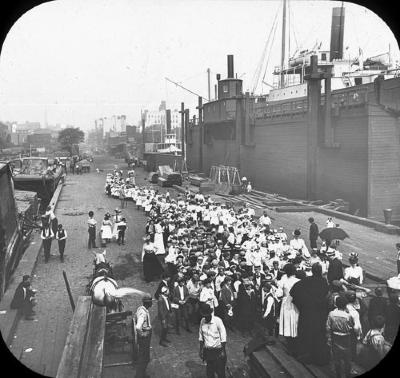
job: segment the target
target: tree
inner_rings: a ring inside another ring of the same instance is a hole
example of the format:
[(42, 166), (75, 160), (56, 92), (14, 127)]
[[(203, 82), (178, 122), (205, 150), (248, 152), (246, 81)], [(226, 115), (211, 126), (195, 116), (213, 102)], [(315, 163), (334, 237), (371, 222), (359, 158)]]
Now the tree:
[(58, 137), (58, 141), (60, 144), (62, 149), (68, 151), (72, 154), (72, 148), (74, 144), (79, 144), (79, 143), (84, 141), (84, 132), (77, 128), (70, 127), (65, 129), (61, 130)]

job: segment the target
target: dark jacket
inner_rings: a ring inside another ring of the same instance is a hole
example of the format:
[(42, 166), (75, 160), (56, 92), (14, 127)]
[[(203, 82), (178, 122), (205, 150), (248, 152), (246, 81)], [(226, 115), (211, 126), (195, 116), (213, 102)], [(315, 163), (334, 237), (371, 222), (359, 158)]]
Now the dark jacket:
[(164, 299), (163, 296), (160, 296), (158, 300), (158, 316), (160, 320), (161, 321), (168, 320), (169, 317), (172, 310), (170, 301), (168, 300), (170, 309), (168, 310)]
[(372, 322), (374, 318), (378, 315), (384, 316), (386, 320), (387, 314), (388, 304), (386, 298), (380, 297), (373, 297), (370, 301), (368, 309), (368, 319), (370, 323)]
[(317, 224), (313, 222), (313, 223), (310, 224), (309, 235), (309, 239), (312, 240), (317, 240), (319, 235), (319, 232)]
[(233, 305), (233, 302), (231, 294), (233, 295), (234, 292), (232, 288), (231, 291), (224, 285), (221, 290), (220, 295), (220, 301), (224, 303), (226, 305)]
[(171, 289), (170, 284), (166, 284), (163, 279), (159, 284), (156, 291), (154, 295), (155, 299), (157, 299), (158, 300), (160, 296), (162, 287), (166, 286), (170, 289), (170, 293), (171, 293)]
[[(173, 289), (173, 300), (172, 298), (173, 303), (178, 304), (181, 299), (179, 288), (179, 285)], [(185, 284), (183, 287), (184, 297), (183, 301), (184, 300), (186, 301), (189, 297), (189, 293), (187, 288)]]
[(343, 271), (343, 266), (341, 261), (337, 258), (336, 258), (331, 261), (330, 261), (328, 270), (327, 275), (327, 279), (329, 283), (330, 283), (335, 280), (339, 280), (344, 278)]
[(28, 287), (24, 293), (23, 283), (21, 282), (16, 289), (14, 296), (10, 304), (10, 308), (13, 309), (21, 309), (25, 306), (25, 302), (29, 302), (34, 295), (33, 291)]

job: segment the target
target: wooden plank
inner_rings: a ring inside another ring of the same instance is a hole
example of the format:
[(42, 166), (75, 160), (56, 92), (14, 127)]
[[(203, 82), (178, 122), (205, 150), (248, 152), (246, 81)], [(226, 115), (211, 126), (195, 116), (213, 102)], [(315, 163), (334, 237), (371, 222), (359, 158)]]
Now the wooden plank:
[(266, 346), (266, 348), (271, 354), (284, 368), (290, 376), (295, 377), (310, 378), (314, 376), (306, 368), (306, 367), (291, 356), (286, 353), (279, 345), (271, 346)]
[(106, 321), (116, 321), (125, 319), (129, 316), (132, 316), (132, 311), (125, 311), (123, 312), (111, 313), (106, 315)]
[(315, 377), (320, 378), (332, 378), (333, 376), (333, 375), (328, 373), (329, 367), (325, 372), (323, 369), (318, 366), (311, 364), (305, 364), (306, 367)]
[(290, 377), (285, 370), (265, 349), (262, 349), (257, 351), (253, 352), (253, 357), (262, 368), (266, 372), (269, 377), (273, 378), (277, 378)]
[(79, 296), (76, 307), (70, 326), (66, 342), (60, 364), (58, 368), (56, 378), (77, 378), (79, 374), (79, 367), (85, 339), (91, 303), (91, 297), (87, 296)]
[[(330, 371), (329, 366), (325, 369), (320, 367), (313, 364), (303, 364), (315, 377), (320, 378), (329, 378), (333, 377)], [(277, 345), (281, 346), (284, 351), (287, 352), (287, 348), (285, 344), (279, 340), (277, 340)]]
[(83, 352), (79, 376), (83, 378), (101, 377), (103, 359), (104, 339), (106, 319), (106, 308), (92, 305), (91, 309), (84, 351)]
[(279, 207), (275, 208), (275, 211), (280, 213), (283, 212), (300, 212), (315, 211), (317, 207), (313, 206), (285, 206), (283, 207)]

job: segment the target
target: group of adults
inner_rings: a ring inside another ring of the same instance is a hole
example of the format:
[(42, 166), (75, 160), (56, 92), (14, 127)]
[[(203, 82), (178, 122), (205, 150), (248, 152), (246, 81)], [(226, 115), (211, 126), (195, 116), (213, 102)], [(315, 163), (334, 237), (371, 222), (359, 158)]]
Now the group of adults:
[[(389, 302), (383, 296), (383, 289), (378, 287), (368, 306), (362, 286), (364, 278), (362, 269), (358, 263), (358, 254), (351, 253), (348, 268), (344, 268), (336, 243), (329, 241), (319, 250), (315, 244), (318, 234), (314, 220), (310, 217), (310, 249), (306, 244), (298, 228), (289, 237), (282, 226), (275, 229), (266, 211), (257, 219), (254, 209), (247, 205), (237, 208), (221, 202), (216, 202), (209, 196), (188, 191), (172, 199), (169, 192), (162, 193), (153, 187), (140, 187), (132, 184), (130, 199), (148, 215), (145, 240), (142, 253), (144, 279), (148, 282), (162, 279), (155, 295), (159, 302), (159, 316), (161, 323), (160, 345), (168, 346), (168, 323), (173, 322), (178, 335), (182, 326), (191, 333), (191, 326), (200, 324), (200, 342), (204, 342), (201, 330), (208, 325), (204, 323), (204, 316), (211, 317), (211, 324), (216, 324), (220, 318), (224, 328), (251, 334), (261, 328), (270, 344), (279, 336), (284, 337), (290, 352), (305, 363), (327, 364), (332, 357), (338, 376), (344, 368), (346, 375), (350, 375), (353, 360), (358, 362), (362, 354), (366, 364), (375, 364), (383, 358), (397, 334), (400, 311), (398, 296), (392, 295)], [(210, 369), (221, 377), (226, 355), (225, 350), (210, 357)], [(335, 225), (331, 218), (327, 223), (328, 228)], [(224, 335), (218, 325), (219, 336)]]

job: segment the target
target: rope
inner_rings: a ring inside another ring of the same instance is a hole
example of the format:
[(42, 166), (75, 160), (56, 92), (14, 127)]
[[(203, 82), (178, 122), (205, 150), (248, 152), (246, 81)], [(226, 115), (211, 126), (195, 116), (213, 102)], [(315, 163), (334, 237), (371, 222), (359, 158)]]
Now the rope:
[[(270, 49), (266, 62), (266, 64), (264, 72), (262, 81), (264, 81), (267, 71), (267, 70), (269, 63), (270, 58), (272, 53), (272, 49)], [(274, 40), (275, 36), (277, 28), (277, 24), (276, 22), (275, 28), (273, 32), (273, 38)]]
[(274, 20), (265, 45), (263, 50), (262, 55), (253, 77), (253, 87), (252, 92), (254, 93), (256, 90), (259, 83), (259, 81), (262, 69), (269, 44), (271, 38), (271, 34), (272, 34), (277, 22), (278, 13), (280, 9), (280, 4), (276, 12)]
[[(291, 7), (288, 7), (289, 11), (290, 27), (289, 27), (292, 32), (295, 44), (296, 44), (296, 48), (295, 52), (297, 52), (299, 49), (299, 45), (296, 36), (295, 23), (293, 22), (292, 21), (293, 18), (292, 9)], [(290, 37), (289, 39), (289, 44), (290, 42)], [(289, 53), (289, 58), (290, 56), (290, 51)]]

